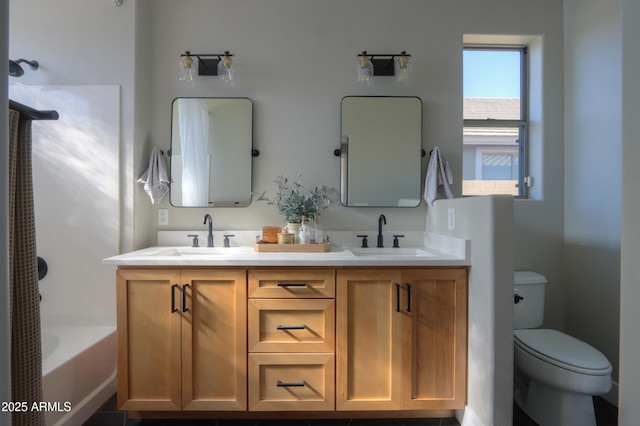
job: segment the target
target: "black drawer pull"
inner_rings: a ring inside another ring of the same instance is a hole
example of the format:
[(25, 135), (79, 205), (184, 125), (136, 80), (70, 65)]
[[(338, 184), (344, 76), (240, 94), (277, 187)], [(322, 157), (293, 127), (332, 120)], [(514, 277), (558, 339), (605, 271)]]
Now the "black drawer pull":
[(307, 383), (303, 380), (302, 382), (296, 383), (288, 383), (278, 380), (277, 383), (277, 387), (304, 387), (306, 384)]
[(186, 306), (186, 290), (189, 285), (190, 284), (184, 284), (182, 287), (182, 312), (186, 312), (190, 309)]
[(411, 312), (411, 285), (409, 284), (407, 284), (407, 301), (406, 312)]
[(307, 285), (307, 283), (306, 282), (298, 283), (288, 283), (278, 282), (277, 286), (280, 287), (306, 287)]
[(395, 310), (396, 312), (400, 312), (400, 285), (396, 283), (396, 305)]
[(287, 326), (277, 325), (277, 330), (302, 330), (306, 329), (306, 325), (302, 324), (304, 325), (296, 326)]
[(173, 284), (171, 287), (171, 313), (175, 313), (178, 310), (175, 305), (175, 289), (180, 286), (177, 284)]

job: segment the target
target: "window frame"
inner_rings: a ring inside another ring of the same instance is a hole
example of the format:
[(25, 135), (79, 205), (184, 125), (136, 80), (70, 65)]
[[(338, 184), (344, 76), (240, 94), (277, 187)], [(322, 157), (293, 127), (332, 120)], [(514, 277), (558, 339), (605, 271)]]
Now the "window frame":
[[(519, 136), (517, 141), (518, 147), (519, 172), (517, 181), (518, 195), (513, 197), (519, 199), (525, 199), (529, 198), (529, 187), (527, 184), (529, 173), (528, 155), (529, 95), (528, 72), (529, 74), (528, 53), (528, 47), (524, 45), (471, 44), (463, 44), (463, 52), (468, 50), (497, 51), (512, 51), (520, 53), (520, 120), (476, 119), (463, 119), (463, 134), (466, 127), (474, 127), (478, 128), (487, 127), (506, 127), (517, 128)], [(475, 196), (473, 195), (463, 195), (464, 196)]]

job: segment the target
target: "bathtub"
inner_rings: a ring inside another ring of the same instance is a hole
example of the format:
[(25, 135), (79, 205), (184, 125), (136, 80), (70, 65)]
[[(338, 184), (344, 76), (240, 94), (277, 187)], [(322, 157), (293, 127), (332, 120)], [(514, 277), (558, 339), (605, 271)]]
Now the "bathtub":
[(43, 401), (49, 405), (45, 409), (46, 426), (81, 426), (116, 390), (116, 334), (115, 327), (88, 326), (51, 326), (43, 324), (42, 328), (43, 382)]

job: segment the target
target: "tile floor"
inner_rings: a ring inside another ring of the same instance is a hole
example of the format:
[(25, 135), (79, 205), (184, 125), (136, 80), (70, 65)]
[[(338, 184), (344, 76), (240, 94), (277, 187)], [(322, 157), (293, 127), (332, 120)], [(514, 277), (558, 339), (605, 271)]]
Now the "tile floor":
[[(347, 419), (325, 420), (156, 420), (128, 419), (125, 412), (118, 411), (116, 407), (116, 400), (115, 395), (104, 404), (92, 417), (85, 422), (83, 426), (456, 426), (460, 424), (454, 419)], [(617, 426), (617, 408), (600, 397), (594, 397), (594, 404), (598, 426)], [(528, 418), (514, 403), (513, 426), (538, 426), (535, 422)]]
[(116, 396), (114, 395), (90, 418), (82, 426), (460, 426), (456, 419), (346, 419), (324, 420), (319, 419), (311, 420), (160, 420), (138, 419), (128, 419), (125, 412), (118, 411), (116, 407)]

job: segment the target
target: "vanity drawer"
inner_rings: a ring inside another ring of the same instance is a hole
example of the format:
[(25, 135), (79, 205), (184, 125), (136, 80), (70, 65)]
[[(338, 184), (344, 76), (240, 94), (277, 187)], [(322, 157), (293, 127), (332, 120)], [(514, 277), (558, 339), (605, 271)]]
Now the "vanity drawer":
[(250, 298), (331, 298), (335, 297), (335, 270), (317, 269), (250, 269), (248, 275), (248, 293)]
[(249, 352), (335, 352), (335, 299), (250, 299), (248, 307), (249, 323), (248, 330)]
[(320, 411), (335, 410), (335, 390), (334, 386), (335, 370), (334, 354), (321, 354), (249, 354), (249, 411)]

